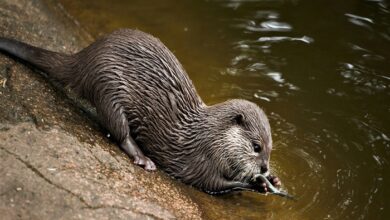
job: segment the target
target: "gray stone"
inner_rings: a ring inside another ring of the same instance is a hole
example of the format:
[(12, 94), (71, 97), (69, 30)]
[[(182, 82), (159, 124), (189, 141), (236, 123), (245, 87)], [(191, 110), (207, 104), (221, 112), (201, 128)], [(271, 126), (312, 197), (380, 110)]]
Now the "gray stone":
[[(1, 219), (175, 219), (199, 219), (201, 215), (198, 207), (185, 192), (177, 181), (171, 179), (161, 171), (150, 173), (132, 164), (131, 160), (113, 143), (107, 139), (106, 135), (95, 121), (88, 105), (74, 97), (71, 93), (54, 83), (50, 83), (38, 72), (0, 53), (0, 213)], [(0, 5), (0, 32), (2, 36), (18, 39), (40, 47), (70, 53), (77, 51), (92, 41), (91, 37), (67, 17), (66, 13), (53, 1), (25, 0), (1, 0)]]

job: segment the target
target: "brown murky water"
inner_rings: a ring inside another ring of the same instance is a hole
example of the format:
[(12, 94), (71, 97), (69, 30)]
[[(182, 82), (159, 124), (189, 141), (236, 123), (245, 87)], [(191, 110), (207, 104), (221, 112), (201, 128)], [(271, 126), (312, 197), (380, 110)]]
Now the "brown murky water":
[(137, 28), (159, 37), (176, 55), (188, 72), (202, 98), (208, 103), (218, 102), (231, 98), (244, 98), (255, 102), (264, 108), (270, 117), (275, 145), (272, 157), (272, 168), (282, 179), (285, 187), (291, 194), (298, 195), (299, 199), (295, 202), (276, 197), (249, 193), (244, 193), (215, 197), (186, 188), (200, 205), (207, 218), (256, 219), (264, 217), (274, 219), (390, 219), (389, 165), (390, 155), (390, 7), (389, 2), (380, 0), (315, 0), (241, 0), (185, 0), (140, 0), (82, 1), (60, 0), (68, 12), (86, 29), (96, 37), (120, 27)]

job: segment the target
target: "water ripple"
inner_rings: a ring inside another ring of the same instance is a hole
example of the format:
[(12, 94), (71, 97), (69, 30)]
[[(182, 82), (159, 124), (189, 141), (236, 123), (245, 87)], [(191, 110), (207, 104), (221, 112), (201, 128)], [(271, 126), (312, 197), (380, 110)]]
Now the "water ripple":
[(386, 91), (389, 87), (389, 81), (390, 77), (386, 76), (386, 74), (380, 73), (359, 64), (342, 63), (340, 67), (340, 73), (344, 80), (343, 82), (347, 84), (351, 84), (355, 85), (355, 91), (359, 93), (374, 94), (381, 91)]
[(288, 41), (300, 41), (304, 43), (309, 44), (314, 42), (314, 39), (307, 36), (304, 36), (300, 38), (289, 37), (285, 36), (274, 36), (272, 37), (260, 37), (258, 40), (258, 42), (267, 42), (274, 43)]
[(271, 20), (272, 21), (266, 21), (262, 22), (258, 25), (251, 23), (251, 25), (249, 25), (245, 26), (246, 30), (248, 30), (254, 32), (271, 32), (269, 31), (276, 32), (287, 32), (292, 30), (292, 27), (288, 23), (275, 21)]
[(372, 19), (361, 16), (356, 15), (348, 13), (344, 14), (348, 17), (351, 22), (357, 24), (361, 24), (362, 22), (374, 24), (374, 21)]

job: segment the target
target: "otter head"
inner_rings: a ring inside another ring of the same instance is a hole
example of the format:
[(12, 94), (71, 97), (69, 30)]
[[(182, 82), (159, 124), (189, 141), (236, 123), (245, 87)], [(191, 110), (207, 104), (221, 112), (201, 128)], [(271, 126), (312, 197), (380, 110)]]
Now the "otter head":
[(210, 115), (214, 118), (213, 123), (213, 130), (218, 129), (220, 135), (214, 136), (209, 146), (214, 168), (214, 175), (218, 176), (213, 184), (205, 191), (212, 192), (221, 192), (235, 190), (256, 190), (258, 184), (254, 178), (258, 174), (268, 175), (270, 155), (272, 148), (272, 142), (271, 131), (268, 119), (264, 112), (255, 104), (251, 102), (243, 100), (230, 100), (210, 107), (212, 113)]

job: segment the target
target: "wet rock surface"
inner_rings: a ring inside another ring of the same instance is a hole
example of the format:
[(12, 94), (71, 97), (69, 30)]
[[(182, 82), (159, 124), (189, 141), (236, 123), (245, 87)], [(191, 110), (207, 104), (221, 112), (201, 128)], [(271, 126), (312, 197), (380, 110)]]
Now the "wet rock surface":
[[(131, 160), (111, 141), (106, 138), (104, 132), (93, 119), (81, 102), (54, 83), (50, 83), (39, 72), (5, 55), (0, 53), (0, 211), (1, 219), (174, 219), (200, 219), (200, 211), (196, 204), (181, 190), (180, 183), (172, 180), (160, 171), (149, 173), (138, 167), (133, 165)], [(72, 53), (87, 45), (91, 38), (67, 18), (66, 14), (55, 2), (31, 0), (2, 0), (0, 4), (0, 32), (2, 36), (18, 39), (33, 45), (57, 51)]]

